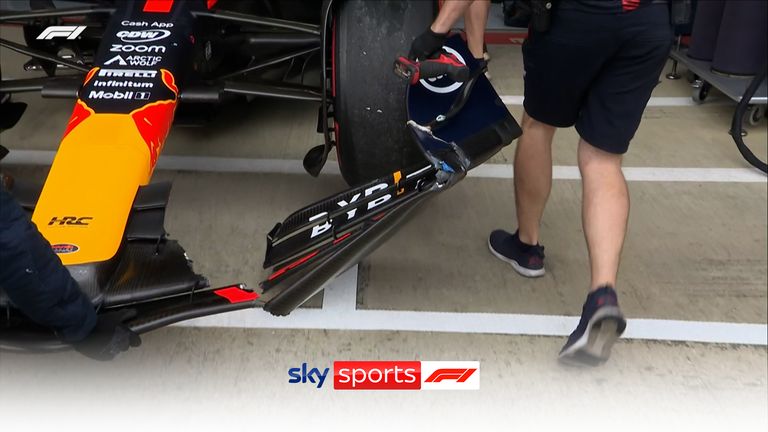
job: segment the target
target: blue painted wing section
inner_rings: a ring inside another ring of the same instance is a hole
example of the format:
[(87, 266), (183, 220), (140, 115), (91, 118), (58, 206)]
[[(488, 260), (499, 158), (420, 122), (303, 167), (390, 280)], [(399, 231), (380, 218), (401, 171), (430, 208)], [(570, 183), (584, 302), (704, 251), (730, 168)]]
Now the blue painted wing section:
[[(487, 78), (482, 74), (477, 80), (463, 108), (452, 118), (433, 130), (435, 136), (448, 142), (454, 142), (463, 148), (463, 143), (474, 141), (479, 137), (488, 135), (489, 131), (501, 128), (502, 132), (499, 138), (502, 142), (488, 144), (503, 147), (519, 136), (521, 132), (516, 122)], [(454, 102), (461, 94), (466, 83), (457, 83), (444, 76), (436, 79), (424, 80), (409, 87), (407, 94), (407, 106), (408, 118), (422, 125), (428, 124), (449, 111)], [(459, 58), (474, 72), (479, 66), (469, 51), (465, 42), (458, 34), (446, 41), (445, 49)]]

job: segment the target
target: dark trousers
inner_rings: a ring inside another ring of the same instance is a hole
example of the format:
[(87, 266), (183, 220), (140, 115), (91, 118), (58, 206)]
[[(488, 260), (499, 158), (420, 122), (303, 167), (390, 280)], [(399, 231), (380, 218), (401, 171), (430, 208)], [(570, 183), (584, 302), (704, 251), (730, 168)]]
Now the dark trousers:
[(71, 276), (51, 247), (47, 240), (41, 235), (24, 210), (9, 193), (0, 188), (0, 290), (4, 291), (15, 308), (37, 323), (52, 328), (62, 340), (69, 342), (80, 341), (91, 332), (96, 322), (96, 313), (90, 301), (81, 291), (77, 283)]

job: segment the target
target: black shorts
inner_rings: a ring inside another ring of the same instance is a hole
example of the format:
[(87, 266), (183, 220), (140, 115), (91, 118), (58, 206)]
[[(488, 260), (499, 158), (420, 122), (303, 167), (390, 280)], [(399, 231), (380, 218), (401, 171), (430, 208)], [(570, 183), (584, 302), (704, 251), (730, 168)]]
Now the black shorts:
[(666, 4), (654, 4), (629, 12), (618, 14), (597, 14), (572, 10), (557, 10), (553, 13), (551, 29), (545, 33), (532, 33), (523, 46), (525, 77), (525, 110), (533, 119), (557, 127), (569, 127), (575, 124), (577, 131), (583, 139), (596, 147), (611, 153), (624, 154), (640, 123), (643, 112), (657, 83), (671, 48), (673, 37), (668, 8)]

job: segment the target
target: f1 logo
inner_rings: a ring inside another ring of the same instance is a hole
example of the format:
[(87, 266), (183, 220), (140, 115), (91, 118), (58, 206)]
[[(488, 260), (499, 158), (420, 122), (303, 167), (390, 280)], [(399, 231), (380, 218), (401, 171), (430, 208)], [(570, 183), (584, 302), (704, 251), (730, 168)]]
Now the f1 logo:
[(444, 380), (452, 380), (456, 382), (463, 383), (478, 369), (475, 368), (444, 368), (436, 370), (424, 381), (428, 383), (437, 382), (441, 382)]
[(478, 390), (480, 386), (480, 366), (478, 361), (421, 361), (421, 370), (422, 376), (426, 377), (421, 386), (422, 390)]
[(40, 40), (50, 40), (58, 37), (65, 38), (69, 40), (73, 40), (77, 38), (86, 28), (86, 26), (49, 26), (35, 39)]

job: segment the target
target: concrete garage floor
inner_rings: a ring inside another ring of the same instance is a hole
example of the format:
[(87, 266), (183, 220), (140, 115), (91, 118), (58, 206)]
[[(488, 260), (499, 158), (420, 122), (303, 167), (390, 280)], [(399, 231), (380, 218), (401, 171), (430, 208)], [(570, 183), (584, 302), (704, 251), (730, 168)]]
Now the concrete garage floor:
[[(765, 177), (748, 168), (727, 133), (734, 104), (715, 92), (704, 105), (691, 107), (687, 82), (662, 80), (626, 159), (633, 205), (619, 286), (622, 306), (631, 320), (626, 339), (619, 342), (609, 363), (598, 370), (560, 367), (555, 357), (580, 310), (588, 279), (579, 208), (580, 184), (574, 175), (576, 134), (572, 129), (558, 132), (555, 144), (556, 179), (543, 225), (549, 275), (536, 281), (522, 279), (488, 253), (485, 242), (492, 228), (516, 226), (509, 166), (514, 152), (514, 143), (461, 184), (427, 204), (410, 223), (378, 251), (291, 317), (276, 320), (257, 310), (192, 322), (193, 327), (173, 327), (145, 335), (143, 345), (108, 364), (88, 362), (72, 352), (43, 356), (0, 353), (0, 417), (29, 426), (82, 420), (92, 413), (114, 417), (110, 428), (135, 430), (136, 422), (180, 427), (250, 430), (273, 424), (311, 424), (322, 429), (403, 429), (494, 425), (495, 429), (531, 426), (540, 429), (582, 421), (626, 429), (765, 430), (768, 425), (768, 357), (765, 344), (768, 272), (767, 191)], [(266, 274), (261, 268), (267, 230), (295, 209), (345, 187), (332, 163), (318, 180), (301, 173), (300, 159), (321, 138), (314, 132), (316, 105), (269, 101), (262, 105), (228, 107), (208, 129), (173, 129), (154, 179), (175, 181), (166, 226), (215, 285), (241, 280), (255, 287)], [(331, 367), (334, 360), (480, 360), (483, 379), (478, 392), (341, 392), (287, 383), (287, 369), (306, 362), (312, 367)], [(7, 171), (21, 178), (44, 178), (73, 102), (41, 99), (36, 95), (21, 95), (31, 105), (18, 126), (0, 138), (13, 151)], [(493, 82), (519, 120), (522, 85), (519, 47), (491, 45)], [(761, 159), (767, 159), (765, 120), (746, 139)], [(4, 65), (19, 62), (15, 55), (2, 49), (3, 74), (10, 79), (20, 73)], [(695, 343), (701, 330), (718, 343)], [(52, 410), (60, 417), (41, 419), (40, 411)]]

